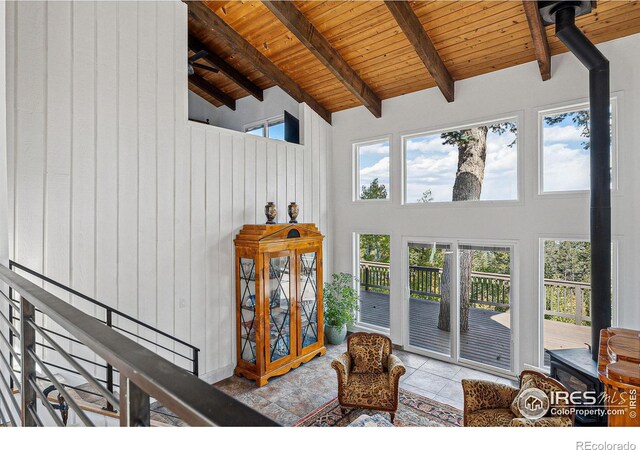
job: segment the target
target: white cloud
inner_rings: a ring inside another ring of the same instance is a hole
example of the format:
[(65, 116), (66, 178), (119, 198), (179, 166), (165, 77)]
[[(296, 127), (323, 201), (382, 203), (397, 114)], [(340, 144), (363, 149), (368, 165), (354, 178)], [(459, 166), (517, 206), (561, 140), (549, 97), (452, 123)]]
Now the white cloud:
[(570, 147), (565, 144), (544, 145), (544, 169), (543, 173), (544, 181), (544, 191), (551, 191), (589, 190), (590, 164), (589, 152), (579, 148), (574, 148)]
[(558, 125), (554, 126), (544, 127), (544, 144), (572, 141), (582, 141), (587, 140), (581, 135), (581, 131), (578, 127), (571, 125), (561, 126)]
[(389, 144), (386, 142), (381, 142), (367, 145), (362, 145), (358, 147), (359, 153), (362, 155), (387, 154), (389, 153)]
[(368, 186), (375, 178), (378, 178), (380, 183), (387, 186), (387, 191), (389, 191), (389, 169), (390, 159), (387, 155), (387, 157), (382, 158), (373, 165), (368, 167), (364, 167), (360, 169), (360, 185)]

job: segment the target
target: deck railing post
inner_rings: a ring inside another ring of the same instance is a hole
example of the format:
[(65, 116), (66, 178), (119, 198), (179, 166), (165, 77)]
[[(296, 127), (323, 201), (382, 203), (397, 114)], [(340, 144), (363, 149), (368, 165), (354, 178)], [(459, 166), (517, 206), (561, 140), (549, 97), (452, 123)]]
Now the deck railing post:
[(33, 427), (37, 426), (36, 420), (29, 411), (30, 407), (35, 409), (36, 403), (36, 392), (29, 381), (36, 378), (36, 363), (33, 358), (29, 355), (29, 350), (34, 351), (36, 342), (35, 329), (28, 324), (29, 320), (35, 320), (35, 307), (22, 296), (21, 297), (20, 315), (21, 335), (20, 339), (21, 345), (21, 411), (20, 411), (22, 426), (27, 427)]
[(367, 291), (369, 290), (370, 280), (370, 271), (369, 266), (365, 265), (364, 267), (365, 273), (365, 290)]
[(199, 376), (199, 349), (194, 347), (192, 351), (193, 351), (193, 375), (198, 376)]
[(128, 379), (121, 375), (120, 380), (120, 426), (125, 427), (150, 426), (150, 400), (149, 395)]
[(576, 303), (576, 307), (575, 318), (576, 325), (582, 326), (583, 303), (583, 292), (581, 286), (575, 286)]

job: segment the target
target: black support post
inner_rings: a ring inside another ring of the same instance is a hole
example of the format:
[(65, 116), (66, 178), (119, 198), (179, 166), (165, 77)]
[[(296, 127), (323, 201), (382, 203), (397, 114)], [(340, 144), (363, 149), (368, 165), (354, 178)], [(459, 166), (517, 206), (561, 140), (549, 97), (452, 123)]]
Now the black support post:
[(555, 13), (556, 23), (556, 35), (589, 71), (590, 111), (590, 174), (591, 200), (590, 218), (591, 262), (591, 341), (592, 359), (598, 360), (600, 330), (611, 326), (611, 198), (610, 187), (611, 183), (610, 166), (610, 85), (609, 62), (603, 55), (575, 24), (575, 10), (570, 1), (564, 6), (560, 2)]

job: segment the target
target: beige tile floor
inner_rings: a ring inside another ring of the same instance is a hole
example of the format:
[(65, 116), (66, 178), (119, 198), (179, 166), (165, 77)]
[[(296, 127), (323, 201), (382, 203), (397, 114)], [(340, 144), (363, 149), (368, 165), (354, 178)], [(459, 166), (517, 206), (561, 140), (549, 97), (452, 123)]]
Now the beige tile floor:
[[(266, 386), (258, 388), (255, 383), (241, 377), (233, 376), (213, 385), (246, 404), (285, 426), (289, 426), (337, 396), (337, 380), (335, 372), (330, 365), (334, 358), (345, 351), (346, 343), (339, 346), (327, 346), (327, 355), (317, 358), (282, 376), (272, 378)], [(515, 384), (510, 380), (486, 373), (400, 350), (393, 351), (406, 365), (407, 373), (400, 379), (400, 386), (405, 389), (460, 409), (463, 407), (461, 380), (465, 378), (480, 379)]]

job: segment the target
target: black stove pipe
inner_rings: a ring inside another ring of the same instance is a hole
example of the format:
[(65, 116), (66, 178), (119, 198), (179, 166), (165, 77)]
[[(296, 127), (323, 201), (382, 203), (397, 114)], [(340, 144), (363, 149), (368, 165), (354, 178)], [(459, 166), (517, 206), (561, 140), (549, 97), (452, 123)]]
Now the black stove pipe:
[(609, 62), (595, 46), (581, 31), (575, 24), (575, 9), (571, 2), (559, 2), (555, 12), (556, 35), (589, 71), (590, 111), (590, 168), (591, 206), (590, 210), (591, 270), (591, 341), (592, 359), (598, 360), (600, 330), (611, 326), (611, 232), (610, 153), (610, 85)]

